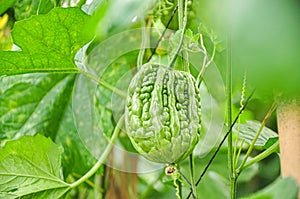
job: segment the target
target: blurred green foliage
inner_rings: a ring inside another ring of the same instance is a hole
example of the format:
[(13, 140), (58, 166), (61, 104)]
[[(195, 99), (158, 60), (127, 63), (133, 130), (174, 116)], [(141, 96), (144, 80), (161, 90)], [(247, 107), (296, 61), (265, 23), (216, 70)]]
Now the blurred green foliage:
[(228, 42), (232, 42), (232, 60), (235, 72), (234, 78), (241, 76), (246, 70), (248, 77), (248, 81), (258, 89), (260, 95), (268, 95), (270, 96), (283, 94), (291, 97), (300, 95), (300, 71), (299, 67), (300, 63), (300, 59), (299, 55), (300, 48), (299, 44), (300, 24), (299, 2), (292, 0), (285, 1), (275, 0), (267, 0), (263, 1), (255, 0), (250, 0), (242, 1), (232, 0), (226, 1), (212, 0), (207, 3), (206, 11), (204, 15), (216, 29), (224, 33), (229, 38)]

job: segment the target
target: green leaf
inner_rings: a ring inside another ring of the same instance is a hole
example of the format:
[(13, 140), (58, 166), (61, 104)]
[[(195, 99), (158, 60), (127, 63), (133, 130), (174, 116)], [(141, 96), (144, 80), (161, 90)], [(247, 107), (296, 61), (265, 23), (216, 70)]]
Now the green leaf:
[(267, 186), (267, 187), (260, 191), (249, 196), (245, 197), (242, 198), (244, 199), (283, 199), (281, 198), (288, 199), (293, 199), (297, 198), (298, 192), (299, 187), (298, 189), (297, 183), (293, 178), (289, 177), (285, 178), (280, 178), (278, 179), (273, 183)]
[[(216, 198), (229, 198), (227, 197), (220, 197), (225, 195), (229, 192), (228, 188), (224, 189), (229, 182), (227, 178), (229, 174), (227, 167), (223, 165), (226, 164), (227, 160), (227, 150), (222, 148), (216, 156), (213, 162), (210, 166), (207, 173), (205, 174), (197, 188), (199, 195), (201, 194), (201, 199), (202, 197), (206, 198), (210, 198), (210, 194), (212, 190), (219, 194), (215, 194)], [(199, 179), (198, 178), (202, 173), (207, 164), (212, 156), (214, 152), (214, 150), (213, 150), (203, 158), (201, 158), (197, 156), (195, 156), (195, 162), (196, 168), (194, 172), (195, 180)], [(188, 176), (189, 176), (190, 168), (189, 162), (190, 161), (186, 160), (181, 163), (180, 168), (181, 172), (182, 172)]]
[(38, 135), (33, 137), (29, 136), (25, 136), (19, 140), (8, 142), (3, 149), (0, 150), (0, 197), (9, 199), (12, 198), (18, 198), (22, 197), (27, 198), (60, 198), (70, 189), (69, 185), (62, 180), (60, 175), (62, 147), (55, 144), (48, 138)]
[[(242, 171), (238, 177), (237, 182), (240, 183), (246, 183), (250, 181), (254, 176), (258, 174), (259, 170), (261, 170), (261, 168), (259, 168), (259, 164), (255, 163), (257, 164), (250, 165), (252, 166), (246, 168)], [(239, 158), (239, 164), (241, 163), (244, 158), (244, 155), (241, 155)], [(253, 157), (248, 157), (248, 160), (251, 160), (252, 158)]]
[(34, 135), (38, 133), (51, 137), (56, 143), (60, 143), (64, 148), (63, 160), (64, 176), (66, 177), (70, 174), (84, 175), (87, 170), (92, 167), (95, 160), (82, 142), (77, 132), (73, 119), (73, 114), (71, 106), (72, 91), (74, 86), (76, 76), (73, 74), (25, 74), (20, 75), (1, 77), (0, 82), (0, 139), (3, 144), (8, 140), (19, 138), (24, 135)]
[(14, 5), (17, 0), (0, 0), (0, 15), (2, 15), (6, 10)]
[(64, 152), (62, 158), (62, 160), (64, 175), (66, 177), (70, 174), (74, 175), (75, 174), (83, 176), (94, 164), (96, 161), (94, 157), (90, 153), (85, 146), (80, 138), (74, 123), (73, 116), (73, 111), (70, 103), (68, 103), (67, 109), (64, 113), (60, 126), (57, 133), (56, 143), (60, 143), (64, 148)]
[[(227, 156), (226, 151), (225, 149), (221, 149), (216, 156), (216, 157), (211, 165), (209, 170), (212, 171), (216, 172), (222, 176), (224, 176), (224, 177), (229, 175), (228, 170), (225, 166), (224, 168), (224, 163), (227, 162)], [(196, 172), (196, 176), (200, 176), (200, 175), (209, 161), (212, 156), (214, 152), (214, 150), (213, 150), (203, 158), (195, 158), (195, 164), (200, 166), (197, 169), (199, 173), (197, 174)], [(187, 166), (187, 170), (188, 172), (188, 168)]]
[[(263, 148), (266, 149), (270, 147), (275, 143), (278, 142), (279, 138), (277, 137), (273, 137), (275, 138), (269, 138), (267, 142), (266, 143)], [(279, 154), (279, 149), (275, 152), (278, 152)]]
[(74, 62), (74, 58), (77, 51), (86, 43), (91, 40), (91, 35), (87, 36), (84, 32), (85, 25), (89, 18), (87, 15), (78, 8), (55, 8), (52, 11), (45, 15), (33, 16), (27, 20), (18, 21), (15, 25), (12, 34), (14, 43), (21, 48), (21, 51), (8, 51), (0, 52), (0, 75), (3, 74), (9, 75), (14, 74), (36, 72), (77, 72), (78, 70)]
[[(142, 175), (139, 176), (139, 187), (141, 187), (143, 191), (139, 196), (142, 199), (155, 199), (159, 198), (164, 199), (172, 199), (176, 198), (174, 184), (174, 182), (171, 176), (169, 176), (165, 175), (165, 171), (158, 170), (155, 172), (153, 172)], [(162, 185), (161, 182), (165, 186), (160, 186)]]
[(115, 34), (131, 26), (135, 22), (143, 18), (147, 14), (147, 10), (154, 4), (153, 0), (144, 1), (136, 0), (129, 0), (125, 1), (121, 0), (117, 0), (113, 1), (106, 1), (102, 3), (98, 10), (95, 19), (96, 23), (92, 25), (95, 26), (99, 23), (97, 34), (101, 37), (106, 35), (110, 35)]
[[(244, 139), (248, 144), (251, 144), (253, 140), (261, 125), (261, 123), (257, 121), (253, 121), (249, 120), (245, 123), (247, 124), (240, 124), (240, 129), (238, 129), (238, 125), (236, 124), (233, 129), (233, 132), (237, 135), (238, 135), (240, 139)], [(276, 133), (272, 130), (266, 127), (263, 127), (263, 129), (258, 138), (255, 144), (256, 147), (260, 147), (264, 149), (271, 145), (272, 143), (270, 143), (269, 139), (274, 138), (276, 138), (276, 140), (273, 139), (273, 143), (278, 139), (278, 134)]]
[(31, 16), (32, 15), (45, 14), (49, 12), (55, 6), (55, 2), (52, 0), (18, 0), (14, 6), (14, 10), (15, 14), (14, 16), (17, 21), (20, 20), (25, 19)]
[[(74, 121), (80, 138), (84, 144), (94, 157), (99, 157), (104, 149), (107, 143), (107, 141), (103, 135), (104, 132), (101, 129), (102, 124), (96, 120), (95, 101), (94, 94), (95, 96), (95, 89), (97, 88), (97, 84), (86, 77), (80, 74), (77, 79), (73, 94), (73, 99), (72, 103), (74, 114)], [(105, 117), (102, 119), (106, 119), (110, 120), (110, 118)]]
[(0, 140), (4, 140), (15, 139), (24, 135), (35, 135), (37, 132), (51, 137), (54, 141), (63, 118), (64, 112), (71, 96), (72, 89), (76, 75), (58, 74), (26, 74), (23, 75), (0, 77)]
[(200, 196), (201, 194), (201, 198), (217, 199), (224, 198), (230, 198), (230, 194), (229, 189), (227, 185), (227, 181), (226, 178), (213, 171), (209, 171), (204, 177), (203, 179), (205, 182), (205, 186), (198, 186), (197, 189), (197, 194), (198, 192)]

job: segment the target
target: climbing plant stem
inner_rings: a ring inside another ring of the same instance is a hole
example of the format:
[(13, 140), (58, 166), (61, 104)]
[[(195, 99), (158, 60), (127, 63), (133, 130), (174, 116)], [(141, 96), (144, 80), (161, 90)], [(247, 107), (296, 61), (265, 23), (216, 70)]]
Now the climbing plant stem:
[(197, 199), (198, 198), (197, 193), (195, 182), (194, 173), (194, 156), (192, 152), (189, 157), (190, 159), (189, 158), (190, 162), (190, 168), (191, 184), (192, 194), (195, 199)]
[[(226, 111), (227, 115), (227, 126), (229, 127), (232, 123), (232, 102), (231, 98), (232, 88), (232, 52), (231, 39), (230, 34), (227, 39), (227, 55), (226, 76), (226, 103), (227, 107)], [(233, 145), (232, 132), (230, 131), (228, 135), (228, 140), (227, 138), (228, 144), (228, 164), (230, 183), (231, 195), (231, 199), (235, 199), (236, 197), (236, 179), (235, 170), (233, 162)]]
[(70, 188), (72, 188), (76, 187), (90, 178), (91, 176), (95, 174), (95, 173), (100, 167), (104, 162), (108, 156), (111, 151), (112, 148), (117, 139), (122, 126), (123, 126), (124, 120), (124, 115), (123, 115), (118, 122), (116, 126), (112, 135), (111, 139), (105, 149), (96, 163), (86, 174), (76, 181), (70, 185)]
[[(187, 0), (185, 0), (185, 4), (183, 5), (184, 0), (179, 0), (178, 3), (178, 13), (182, 12), (184, 9), (184, 12), (182, 28), (180, 28), (181, 26), (181, 22), (179, 21), (179, 29), (181, 30), (181, 34), (179, 43), (177, 49), (168, 66), (168, 67), (172, 67), (175, 62), (178, 55), (183, 44), (184, 37), (187, 21)], [(183, 16), (179, 14), (179, 18), (181, 16)], [(187, 69), (184, 70), (187, 71)]]
[(178, 21), (179, 29), (183, 29), (184, 27), (184, 0), (178, 0)]

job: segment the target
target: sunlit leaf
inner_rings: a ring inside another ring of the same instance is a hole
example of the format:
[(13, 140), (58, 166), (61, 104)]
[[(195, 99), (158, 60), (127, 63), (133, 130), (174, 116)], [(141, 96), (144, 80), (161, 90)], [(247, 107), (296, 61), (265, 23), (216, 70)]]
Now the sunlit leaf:
[(60, 198), (70, 189), (69, 185), (62, 180), (60, 175), (62, 147), (55, 144), (48, 138), (38, 135), (33, 137), (29, 136), (25, 136), (19, 140), (8, 142), (3, 149), (0, 149), (0, 197), (8, 199), (13, 198), (18, 198), (22, 197), (27, 198)]
[(21, 51), (6, 51), (0, 52), (0, 75), (3, 74), (9, 75), (13, 74), (35, 72), (77, 72), (78, 70), (74, 62), (74, 58), (77, 51), (86, 43), (91, 39), (84, 30), (85, 25), (89, 17), (78, 8), (55, 8), (52, 11), (45, 15), (34, 16), (27, 20), (18, 21), (15, 25), (12, 34), (14, 43), (21, 48)]

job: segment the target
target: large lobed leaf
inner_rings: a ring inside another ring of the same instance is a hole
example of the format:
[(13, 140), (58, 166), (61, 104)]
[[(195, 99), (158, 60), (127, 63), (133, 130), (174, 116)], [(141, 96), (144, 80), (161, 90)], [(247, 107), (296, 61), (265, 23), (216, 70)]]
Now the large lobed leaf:
[(35, 72), (76, 72), (78, 70), (74, 62), (74, 57), (78, 50), (91, 39), (84, 30), (89, 17), (82, 11), (78, 8), (55, 8), (45, 15), (32, 16), (31, 18), (17, 22), (14, 27), (12, 34), (14, 43), (21, 48), (21, 51), (6, 51), (0, 52), (0, 75), (3, 74), (9, 75), (13, 74)]
[[(16, 139), (26, 135), (34, 135), (37, 133), (43, 134), (64, 145), (65, 151), (63, 158), (64, 175), (76, 173), (82, 176), (91, 167), (94, 160), (81, 141), (77, 134), (76, 129), (72, 120), (72, 111), (70, 107), (70, 99), (74, 84), (75, 75), (71, 74), (43, 74), (29, 74), (10, 76), (4, 76), (0, 77), (0, 140), (2, 144), (12, 139)], [(78, 71), (74, 61), (74, 57), (80, 47), (91, 39), (83, 34), (84, 26), (89, 17), (78, 8), (56, 8), (48, 14), (35, 16), (17, 23), (14, 30), (14, 41), (23, 50), (18, 52), (0, 52), (0, 74), (11, 74), (33, 72), (51, 72), (55, 71), (64, 72)], [(12, 62), (17, 62), (16, 69), (5, 67)], [(39, 60), (50, 62), (39, 65), (33, 65), (33, 63), (39, 63)], [(33, 60), (30, 64), (23, 63), (28, 59)]]
[(0, 150), (0, 198), (18, 198), (22, 197), (27, 198), (61, 198), (70, 188), (69, 184), (65, 183), (60, 177), (61, 159), (61, 155), (63, 151), (62, 147), (55, 144), (50, 140), (40, 135), (37, 135), (33, 137), (29, 136), (25, 136), (18, 140), (14, 141), (8, 142), (4, 148)]

